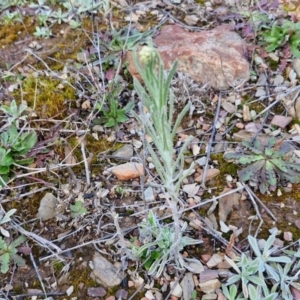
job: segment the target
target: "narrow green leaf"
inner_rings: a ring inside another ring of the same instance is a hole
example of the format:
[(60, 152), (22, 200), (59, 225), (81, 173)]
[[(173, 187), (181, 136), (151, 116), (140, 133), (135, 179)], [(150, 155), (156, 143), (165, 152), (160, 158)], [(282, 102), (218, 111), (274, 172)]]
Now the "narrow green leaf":
[(256, 256), (259, 257), (261, 256), (261, 252), (258, 245), (257, 241), (253, 236), (249, 235), (248, 238), (249, 243)]
[(265, 167), (266, 173), (267, 181), (270, 186), (276, 186), (277, 183), (276, 174), (274, 170), (274, 166), (270, 161), (266, 161), (266, 169)]
[(12, 209), (8, 211), (0, 221), (0, 224), (3, 224), (10, 221), (11, 219), (10, 217), (17, 211), (16, 209)]
[(242, 157), (243, 156), (244, 156), (246, 155), (242, 153), (238, 153), (231, 151), (232, 152), (228, 152), (223, 155), (223, 158), (227, 160), (236, 159), (238, 159)]
[(115, 119), (111, 118), (108, 120), (109, 121), (105, 123), (105, 126), (108, 127), (112, 127), (116, 125), (117, 124)]
[(21, 235), (20, 236), (13, 241), (12, 241), (11, 245), (13, 246), (11, 247), (17, 247), (26, 241), (27, 238), (25, 237), (27, 236)]
[(251, 179), (255, 178), (256, 173), (265, 165), (265, 160), (259, 160), (248, 166), (239, 171), (238, 172), (239, 177), (241, 181), (245, 182)]
[(263, 160), (264, 158), (264, 156), (260, 155), (245, 155), (241, 157), (240, 157), (238, 161), (239, 163), (243, 164), (247, 164), (251, 163), (255, 161)]
[(272, 163), (278, 168), (282, 171), (287, 173), (288, 171), (287, 166), (286, 168), (286, 163), (281, 159), (270, 159), (271, 164)]

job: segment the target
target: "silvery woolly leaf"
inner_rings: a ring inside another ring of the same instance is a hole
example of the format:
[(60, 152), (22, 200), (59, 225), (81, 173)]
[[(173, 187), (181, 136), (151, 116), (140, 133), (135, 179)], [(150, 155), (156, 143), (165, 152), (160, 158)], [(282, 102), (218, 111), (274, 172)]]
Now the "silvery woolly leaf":
[(249, 281), (251, 281), (253, 283), (258, 284), (256, 285), (263, 286), (265, 283), (265, 281), (261, 278), (257, 276), (250, 276), (248, 277)]
[(199, 239), (195, 239), (185, 236), (181, 238), (182, 242), (182, 244), (186, 246), (187, 245), (194, 245), (196, 244), (203, 243), (203, 241)]
[(238, 266), (237, 265), (232, 259), (225, 255), (224, 257), (225, 259), (238, 274), (242, 273), (241, 272)]
[(278, 295), (278, 293), (273, 293), (269, 295), (265, 297), (264, 296), (264, 300), (273, 300), (277, 299)]
[(249, 292), (249, 296), (251, 300), (256, 300), (258, 295), (258, 292), (256, 288), (251, 284), (249, 284), (248, 287)]
[(12, 209), (10, 210), (6, 213), (2, 219), (0, 219), (0, 224), (3, 224), (10, 221), (11, 220), (10, 217), (11, 216), (17, 211), (16, 209)]
[(267, 264), (265, 264), (265, 268), (270, 277), (275, 280), (277, 283), (280, 279), (278, 272), (274, 269), (274, 268)]
[(270, 235), (265, 244), (263, 251), (263, 255), (264, 257), (268, 257), (270, 255), (270, 251), (269, 250), (273, 245), (276, 237), (275, 234), (271, 234), (273, 235)]
[(275, 257), (270, 257), (269, 256), (268, 261), (273, 262), (283, 263), (290, 264), (292, 262), (290, 258), (286, 256), (282, 256), (278, 257), (274, 256)]
[(241, 280), (241, 276), (239, 275), (234, 275), (227, 280), (227, 284), (231, 284), (230, 285), (240, 281)]
[(0, 231), (2, 235), (6, 237), (10, 237), (10, 235), (9, 231), (8, 231), (1, 226), (0, 227)]
[(252, 236), (250, 234), (248, 237), (248, 240), (252, 249), (257, 257), (260, 257), (261, 256), (261, 252), (259, 248), (257, 240)]

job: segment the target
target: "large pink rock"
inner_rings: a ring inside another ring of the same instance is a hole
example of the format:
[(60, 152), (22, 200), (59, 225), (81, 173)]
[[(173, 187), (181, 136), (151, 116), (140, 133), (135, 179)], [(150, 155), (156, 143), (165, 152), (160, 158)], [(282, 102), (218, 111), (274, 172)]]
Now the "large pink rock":
[[(235, 32), (230, 30), (230, 25), (223, 25), (211, 30), (205, 30), (197, 32), (188, 32), (178, 25), (166, 25), (154, 40), (154, 42), (158, 49), (164, 62), (166, 68), (169, 69), (175, 60), (178, 60), (178, 70), (190, 75), (194, 80), (203, 84), (207, 84), (219, 90), (222, 90), (238, 86), (247, 81), (250, 75), (249, 64), (245, 58), (246, 50), (246, 42)], [(129, 62), (129, 70), (132, 75), (140, 78), (132, 60), (131, 54), (128, 52), (127, 59)]]

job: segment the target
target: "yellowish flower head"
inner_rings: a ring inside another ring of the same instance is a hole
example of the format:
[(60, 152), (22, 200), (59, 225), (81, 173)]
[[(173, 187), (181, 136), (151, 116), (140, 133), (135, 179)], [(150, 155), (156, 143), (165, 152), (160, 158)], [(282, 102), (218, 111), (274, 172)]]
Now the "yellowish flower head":
[(139, 56), (140, 60), (143, 64), (147, 64), (151, 59), (152, 58), (155, 56), (155, 51), (153, 47), (145, 46), (139, 51)]

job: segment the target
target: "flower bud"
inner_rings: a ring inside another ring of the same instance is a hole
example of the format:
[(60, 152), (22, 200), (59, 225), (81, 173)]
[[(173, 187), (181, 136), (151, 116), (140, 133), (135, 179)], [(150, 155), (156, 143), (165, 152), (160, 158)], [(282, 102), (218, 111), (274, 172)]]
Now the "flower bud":
[(144, 64), (150, 63), (149, 62), (155, 55), (155, 51), (153, 47), (145, 46), (139, 51), (139, 55), (140, 61)]

